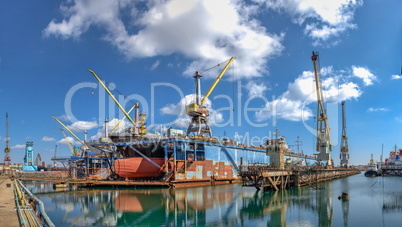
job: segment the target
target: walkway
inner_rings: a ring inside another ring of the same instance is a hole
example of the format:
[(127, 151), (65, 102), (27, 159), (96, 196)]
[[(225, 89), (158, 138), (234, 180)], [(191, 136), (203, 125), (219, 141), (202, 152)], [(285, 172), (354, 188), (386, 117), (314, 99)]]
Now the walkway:
[[(15, 198), (13, 189), (14, 187), (13, 181), (10, 180), (9, 177), (5, 176), (0, 176), (0, 226), (15, 227), (13, 226), (18, 227), (20, 226), (19, 222), (18, 215), (15, 209)], [(8, 184), (11, 187), (7, 187)]]

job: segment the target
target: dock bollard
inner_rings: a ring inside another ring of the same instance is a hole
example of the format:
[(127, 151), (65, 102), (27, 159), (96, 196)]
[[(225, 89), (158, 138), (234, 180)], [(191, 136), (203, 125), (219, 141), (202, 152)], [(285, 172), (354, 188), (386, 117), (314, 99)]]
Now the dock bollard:
[(11, 184), (9, 183), (6, 184), (7, 187), (11, 187)]

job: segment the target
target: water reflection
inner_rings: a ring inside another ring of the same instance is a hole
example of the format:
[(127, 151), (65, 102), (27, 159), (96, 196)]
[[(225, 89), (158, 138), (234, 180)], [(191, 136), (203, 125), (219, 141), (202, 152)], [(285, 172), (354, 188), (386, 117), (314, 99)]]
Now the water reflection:
[[(88, 190), (75, 190), (64, 192), (57, 192), (50, 183), (32, 184), (27, 184), (29, 188), (35, 191), (40, 199), (45, 203), (47, 212), (56, 226), (175, 226), (194, 225), (203, 226), (207, 225), (220, 226), (351, 226), (365, 222), (378, 226), (385, 226), (384, 222), (393, 222), (401, 218), (398, 212), (402, 211), (402, 194), (398, 191), (381, 193), (381, 184), (370, 187), (373, 183), (364, 178), (356, 178), (365, 186), (356, 187), (355, 183), (348, 178), (333, 181), (320, 184), (325, 189), (315, 190), (310, 187), (295, 188), (276, 192), (256, 192), (254, 188), (242, 188), (239, 184), (207, 187), (167, 189), (110, 190), (106, 189)], [(338, 200), (337, 198), (343, 191), (350, 195), (349, 200)], [(372, 215), (373, 219), (360, 220), (360, 213)], [(381, 222), (381, 209), (386, 221)], [(355, 213), (353, 217), (348, 214), (351, 212)], [(364, 203), (371, 203), (370, 207)], [(352, 206), (354, 211), (349, 211)]]

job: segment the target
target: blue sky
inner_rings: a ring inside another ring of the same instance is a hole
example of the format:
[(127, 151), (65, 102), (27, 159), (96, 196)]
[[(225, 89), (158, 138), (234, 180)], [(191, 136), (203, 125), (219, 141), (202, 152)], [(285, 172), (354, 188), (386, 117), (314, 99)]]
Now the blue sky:
[[(123, 101), (127, 110), (136, 102), (140, 100), (142, 111), (148, 115), (147, 122), (150, 132), (160, 131), (162, 126), (187, 129), (187, 119), (180, 114), (181, 107), (194, 91), (193, 73), (197, 70), (203, 70), (223, 62), (233, 56), (237, 58), (209, 98), (208, 104), (213, 111), (213, 134), (218, 137), (225, 135), (254, 145), (271, 136), (276, 127), (292, 146), (299, 135), (304, 153), (313, 154), (315, 147), (314, 129), (316, 109), (311, 51), (319, 51), (325, 99), (327, 103), (334, 148), (332, 153), (335, 164), (339, 164), (339, 148), (341, 129), (340, 101), (346, 100), (347, 132), (352, 165), (368, 163), (372, 152), (378, 160), (383, 143), (385, 155), (396, 145), (402, 148), (402, 104), (400, 100), (402, 41), (401, 5), (398, 0), (377, 1), (344, 0), (334, 1), (271, 0), (231, 1), (186, 1), (182, 0), (166, 1), (56, 1), (52, 0), (32, 1), (0, 1), (0, 115), (0, 135), (3, 142), (5, 137), (5, 113), (9, 113), (11, 160), (17, 163), (23, 162), (25, 141), (34, 141), (34, 154), (40, 153), (47, 164), (54, 153), (54, 146), (58, 144), (58, 155), (65, 156), (70, 154), (59, 125), (51, 116), (59, 117), (83, 139), (83, 130), (88, 130), (88, 136), (95, 140), (102, 134), (104, 117), (115, 123), (122, 115), (86, 69), (92, 69), (103, 79), (114, 86), (114, 94), (124, 100), (124, 95), (133, 101)], [(218, 67), (205, 73), (202, 79), (203, 94), (223, 67)]]

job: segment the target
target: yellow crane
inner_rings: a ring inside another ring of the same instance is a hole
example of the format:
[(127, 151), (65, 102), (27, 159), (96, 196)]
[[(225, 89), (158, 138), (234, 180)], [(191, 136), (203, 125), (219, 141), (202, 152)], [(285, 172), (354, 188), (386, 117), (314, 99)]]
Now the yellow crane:
[(207, 99), (221, 79), (224, 74), (227, 70), (230, 65), (236, 57), (231, 57), (228, 62), (208, 90), (205, 95), (201, 99), (201, 89), (200, 78), (202, 77), (201, 73), (197, 71), (194, 76), (195, 80), (196, 89), (195, 94), (195, 102), (190, 104), (186, 106), (186, 114), (192, 118), (186, 134), (188, 135), (193, 132), (198, 136), (202, 135), (206, 132), (212, 138), (212, 131), (209, 125), (208, 119), (209, 113), (208, 108), (204, 104)]
[(332, 166), (332, 161), (330, 151), (332, 151), (332, 144), (330, 136), (330, 129), (329, 125), (328, 118), (324, 104), (324, 98), (322, 90), (322, 86), (320, 76), (319, 56), (318, 52), (313, 52), (311, 58), (313, 62), (315, 79), (317, 99), (318, 106), (317, 109), (317, 133), (316, 138), (317, 136), (316, 150), (320, 153), (315, 154), (319, 163), (322, 161), (326, 161), (328, 166)]

